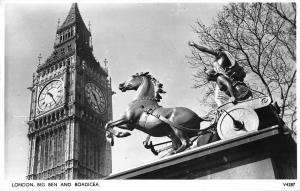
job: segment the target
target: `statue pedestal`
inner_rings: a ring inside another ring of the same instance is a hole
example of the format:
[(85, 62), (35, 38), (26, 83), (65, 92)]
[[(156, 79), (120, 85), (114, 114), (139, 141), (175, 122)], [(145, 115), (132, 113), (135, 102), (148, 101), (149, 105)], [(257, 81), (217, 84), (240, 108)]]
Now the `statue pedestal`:
[(282, 134), (280, 126), (273, 126), (258, 131), (227, 140), (222, 140), (196, 148), (168, 157), (147, 164), (130, 170), (108, 176), (106, 179), (297, 179), (297, 151), (296, 144), (290, 135)]

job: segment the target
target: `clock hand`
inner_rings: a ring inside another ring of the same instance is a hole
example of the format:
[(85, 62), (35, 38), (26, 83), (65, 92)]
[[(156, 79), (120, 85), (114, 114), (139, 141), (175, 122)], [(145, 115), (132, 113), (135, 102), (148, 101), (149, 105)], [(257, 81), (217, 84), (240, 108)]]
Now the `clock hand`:
[(95, 94), (94, 93), (93, 91), (92, 94), (94, 98), (96, 101), (97, 106), (100, 111), (101, 109), (99, 105), (98, 100), (99, 99), (97, 99)]
[(54, 99), (52, 94), (49, 92), (47, 92), (47, 95), (49, 95), (55, 103), (56, 105), (56, 103), (55, 99)]

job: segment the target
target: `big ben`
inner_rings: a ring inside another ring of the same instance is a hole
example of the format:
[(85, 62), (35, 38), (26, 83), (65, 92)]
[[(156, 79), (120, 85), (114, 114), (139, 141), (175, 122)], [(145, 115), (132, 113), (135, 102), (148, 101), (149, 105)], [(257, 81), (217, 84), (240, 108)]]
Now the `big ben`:
[(111, 173), (111, 149), (105, 138), (105, 131), (104, 127), (107, 121), (112, 120), (112, 95), (111, 84), (106, 67), (102, 67), (100, 63), (94, 58), (90, 30), (86, 26), (80, 14), (77, 3), (73, 3), (69, 12), (65, 20), (57, 29), (53, 52), (45, 62), (39, 64), (33, 78), (33, 82), (30, 88), (31, 92), (31, 100), (28, 135), (29, 143), (28, 164), (27, 179), (100, 179)]

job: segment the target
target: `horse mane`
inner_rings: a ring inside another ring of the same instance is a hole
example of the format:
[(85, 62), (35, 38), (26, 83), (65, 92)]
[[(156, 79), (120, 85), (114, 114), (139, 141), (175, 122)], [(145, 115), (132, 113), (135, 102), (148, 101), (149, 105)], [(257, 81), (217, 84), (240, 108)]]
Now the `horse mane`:
[(148, 78), (153, 83), (156, 88), (155, 94), (155, 98), (157, 102), (161, 102), (160, 101), (162, 98), (160, 94), (162, 94), (166, 93), (163, 89), (163, 84), (161, 83), (155, 78), (148, 73), (150, 72), (142, 72), (138, 73), (137, 72), (134, 76), (133, 74), (133, 77), (144, 76)]

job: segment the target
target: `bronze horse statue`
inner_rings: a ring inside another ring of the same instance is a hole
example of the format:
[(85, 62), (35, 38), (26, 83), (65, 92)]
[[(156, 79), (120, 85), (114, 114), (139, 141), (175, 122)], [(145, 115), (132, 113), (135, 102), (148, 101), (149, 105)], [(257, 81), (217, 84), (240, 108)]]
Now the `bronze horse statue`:
[[(113, 135), (117, 137), (125, 137), (131, 135), (128, 131), (124, 132), (113, 129), (113, 127), (117, 127), (123, 129), (132, 131), (133, 129), (137, 129), (151, 136), (158, 137), (168, 136), (171, 140), (173, 145), (172, 151), (168, 155), (181, 152), (188, 148), (192, 144), (189, 138), (196, 136), (200, 130), (200, 123), (205, 120), (199, 117), (196, 113), (189, 109), (184, 107), (167, 108), (161, 107), (158, 103), (160, 98), (159, 94), (155, 93), (155, 86), (158, 81), (147, 72), (134, 75), (129, 79), (119, 85), (119, 89), (123, 92), (130, 90), (135, 90), (137, 93), (135, 99), (129, 103), (124, 115), (118, 120), (108, 122), (105, 127), (107, 134), (106, 133), (107, 138), (111, 139), (113, 146)], [(159, 83), (160, 87), (158, 91), (163, 92), (162, 88), (162, 84)]]

